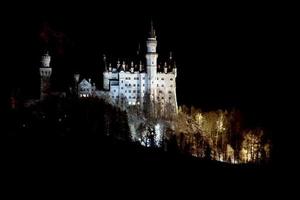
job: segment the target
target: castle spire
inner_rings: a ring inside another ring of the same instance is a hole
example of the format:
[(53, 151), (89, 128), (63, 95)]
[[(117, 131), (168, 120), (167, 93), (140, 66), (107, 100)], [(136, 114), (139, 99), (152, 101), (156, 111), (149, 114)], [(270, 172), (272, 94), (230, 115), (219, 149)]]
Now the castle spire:
[(105, 70), (105, 71), (109, 70), (107, 68), (106, 56), (107, 55), (103, 54), (103, 59)]
[(172, 60), (173, 58), (172, 51), (170, 51), (169, 56), (169, 60)]
[(149, 38), (156, 38), (155, 30), (153, 25), (153, 21), (151, 19), (151, 26)]
[(137, 52), (137, 56), (140, 56), (140, 52), (141, 48), (140, 49), (140, 44), (139, 42)]

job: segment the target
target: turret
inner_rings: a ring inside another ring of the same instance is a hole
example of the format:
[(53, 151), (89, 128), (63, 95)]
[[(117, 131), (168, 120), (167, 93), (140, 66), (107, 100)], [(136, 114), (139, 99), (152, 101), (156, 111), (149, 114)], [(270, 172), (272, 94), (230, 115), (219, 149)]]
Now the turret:
[(167, 62), (165, 62), (164, 65), (164, 73), (168, 73), (168, 69)]
[(78, 95), (78, 91), (79, 93), (78, 88), (78, 87), (80, 76), (81, 75), (77, 73), (75, 74), (74, 75), (74, 90), (76, 95)]
[(157, 62), (158, 54), (156, 53), (157, 43), (155, 31), (153, 25), (152, 21), (151, 24), (151, 28), (149, 36), (146, 43), (147, 45), (146, 62), (148, 79), (149, 83), (148, 85), (150, 90), (152, 90), (152, 81), (156, 79), (157, 67)]
[(130, 67), (130, 72), (133, 73), (134, 71), (134, 64), (132, 60)]
[(124, 60), (122, 63), (122, 65), (121, 70), (123, 71), (127, 70), (125, 68), (126, 65)]
[(106, 59), (106, 55), (104, 53), (103, 55), (103, 59), (105, 70), (106, 71), (108, 71)]
[(120, 60), (118, 58), (117, 65), (117, 69), (119, 69), (121, 64), (120, 65)]
[(76, 83), (78, 83), (80, 78), (80, 74), (74, 74), (74, 79)]
[(40, 75), (41, 80), (40, 91), (40, 99), (42, 100), (47, 96), (49, 95), (50, 85), (50, 80), (52, 73), (52, 69), (50, 66), (51, 58), (48, 52), (46, 52), (41, 58)]
[(41, 67), (44, 68), (50, 67), (50, 64), (51, 58), (48, 51), (41, 57)]
[(173, 56), (171, 51), (169, 55), (169, 60), (172, 61), (173, 60)]
[(143, 70), (142, 60), (141, 62), (140, 60), (139, 67), (139, 71), (142, 72)]
[(107, 65), (107, 61), (106, 56), (107, 55), (103, 54), (103, 58), (104, 66), (105, 69), (103, 73), (103, 88), (106, 90), (110, 89), (109, 88), (109, 74), (112, 70), (111, 64), (110, 62), (108, 68)]
[(175, 79), (177, 76), (177, 69), (176, 62), (174, 60), (173, 68), (173, 72), (175, 75)]
[(109, 72), (113, 71), (112, 70), (112, 65), (113, 64), (109, 63)]

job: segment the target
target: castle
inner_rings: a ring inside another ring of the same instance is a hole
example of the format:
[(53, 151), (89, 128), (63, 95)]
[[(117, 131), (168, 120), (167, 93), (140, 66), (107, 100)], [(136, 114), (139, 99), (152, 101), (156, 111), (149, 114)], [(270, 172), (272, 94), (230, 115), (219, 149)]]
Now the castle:
[[(160, 109), (166, 107), (164, 106), (169, 105), (172, 112), (177, 112), (176, 82), (177, 72), (176, 64), (170, 52), (170, 56), (166, 62), (162, 66), (157, 63), (158, 53), (156, 52), (157, 44), (156, 34), (152, 22), (151, 25), (151, 29), (146, 42), (147, 51), (145, 57), (145, 63), (141, 60), (137, 63), (131, 62), (127, 65), (123, 60), (122, 65), (119, 59), (113, 66), (111, 63), (107, 63), (107, 59), (104, 54), (103, 58), (105, 70), (103, 73), (103, 90), (101, 91), (96, 88), (95, 84), (91, 82), (91, 79), (84, 79), (80, 80), (80, 75), (75, 73), (74, 78), (75, 84), (74, 88), (79, 98), (94, 97), (101, 97), (105, 96), (109, 98), (111, 102), (117, 105), (124, 104), (127, 106), (143, 106), (146, 100), (147, 99), (159, 106)], [(41, 82), (41, 100), (47, 96), (50, 85), (50, 79), (52, 70), (50, 66), (50, 56), (47, 52), (42, 58), (40, 70)]]

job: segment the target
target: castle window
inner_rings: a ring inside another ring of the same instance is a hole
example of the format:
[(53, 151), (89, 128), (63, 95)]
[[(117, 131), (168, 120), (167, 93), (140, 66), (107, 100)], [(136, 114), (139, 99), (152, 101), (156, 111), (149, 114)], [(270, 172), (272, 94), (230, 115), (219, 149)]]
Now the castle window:
[(162, 93), (161, 89), (159, 92), (160, 93)]
[(136, 93), (136, 90), (133, 90), (133, 93)]
[(113, 91), (116, 92), (116, 90)]
[(159, 78), (156, 79), (159, 80)]
[(130, 93), (131, 93), (131, 90), (127, 91)]
[(124, 85), (127, 86), (127, 84)]
[(170, 85), (170, 87), (173, 87), (173, 85)]
[(139, 80), (139, 77), (137, 77), (137, 80)]
[(164, 99), (164, 97), (161, 97), (161, 99)]
[(157, 87), (159, 87), (159, 84), (157, 84)]
[(120, 82), (123, 83), (123, 80)]
[(143, 77), (143, 80), (145, 80), (145, 77)]
[(125, 90), (125, 93), (127, 93), (127, 90)]
[(141, 85), (137, 84), (138, 87)]
[(169, 100), (171, 100), (171, 97), (169, 97)]
[(131, 84), (128, 85), (131, 86)]
[(140, 93), (139, 89), (138, 91), (137, 89), (137, 93)]
[(123, 87), (120, 88), (123, 89)]
[(136, 85), (137, 84), (133, 84), (134, 88)]
[(173, 92), (169, 91), (167, 92), (170, 94)]
[(161, 86), (162, 87), (164, 87), (163, 83)]
[(142, 85), (145, 86), (145, 84)]
[(164, 78), (161, 78), (161, 80), (164, 80)]
[(171, 82), (173, 79), (174, 78), (170, 78)]

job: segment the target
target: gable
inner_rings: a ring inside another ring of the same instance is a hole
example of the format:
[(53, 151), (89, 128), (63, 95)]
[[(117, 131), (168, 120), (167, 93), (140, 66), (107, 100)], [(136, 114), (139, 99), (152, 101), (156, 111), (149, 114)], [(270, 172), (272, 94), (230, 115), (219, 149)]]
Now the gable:
[(83, 79), (79, 84), (80, 88), (90, 88), (92, 86), (91, 83), (90, 83), (85, 79)]

